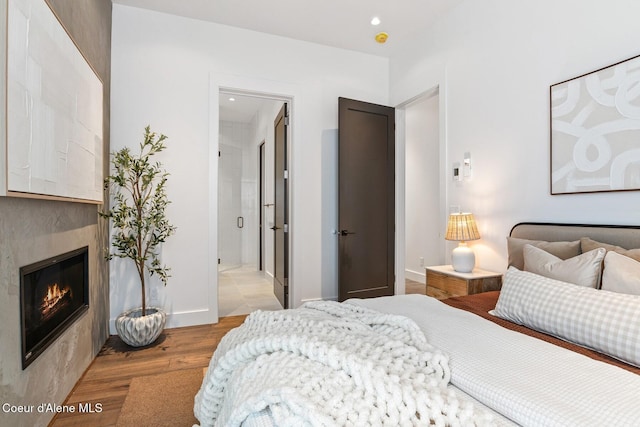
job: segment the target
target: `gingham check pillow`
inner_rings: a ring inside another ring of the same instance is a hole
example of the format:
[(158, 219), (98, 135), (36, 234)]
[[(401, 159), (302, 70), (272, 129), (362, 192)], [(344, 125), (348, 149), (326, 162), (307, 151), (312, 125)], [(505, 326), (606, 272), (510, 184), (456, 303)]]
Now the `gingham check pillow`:
[(610, 292), (576, 285), (521, 271), (511, 266), (507, 272), (496, 307), (490, 314), (592, 349), (640, 367), (640, 296)]

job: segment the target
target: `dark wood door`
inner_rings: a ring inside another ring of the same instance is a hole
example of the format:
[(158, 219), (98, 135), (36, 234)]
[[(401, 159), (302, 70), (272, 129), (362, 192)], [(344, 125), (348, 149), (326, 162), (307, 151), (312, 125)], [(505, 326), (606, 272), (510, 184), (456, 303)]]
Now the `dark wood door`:
[(364, 298), (390, 295), (394, 295), (395, 181), (395, 112), (394, 108), (343, 98), (339, 99), (339, 301), (354, 297)]
[(287, 129), (288, 123), (287, 104), (285, 103), (274, 121), (275, 137), (274, 145), (275, 149), (275, 177), (274, 200), (274, 223), (272, 229), (274, 233), (274, 293), (283, 308), (288, 308), (288, 231), (288, 196), (287, 143)]
[(268, 207), (265, 203), (265, 143), (264, 141), (259, 144), (258, 162), (259, 188), (258, 192), (259, 194), (258, 198), (259, 222), (259, 238), (258, 261), (258, 271), (264, 271), (264, 254), (265, 228), (264, 224), (265, 218), (265, 209)]

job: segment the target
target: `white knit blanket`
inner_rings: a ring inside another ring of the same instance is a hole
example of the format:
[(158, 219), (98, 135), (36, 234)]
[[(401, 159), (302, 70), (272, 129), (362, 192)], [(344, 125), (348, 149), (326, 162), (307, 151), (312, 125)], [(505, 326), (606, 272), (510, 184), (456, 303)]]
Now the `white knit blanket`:
[(359, 426), (363, 425), (390, 426), (419, 425), (487, 425), (492, 423), (492, 416), (446, 387), (451, 375), (447, 356), (427, 343), (425, 336), (413, 321), (403, 316), (382, 313), (363, 307), (332, 302), (312, 302), (298, 309), (279, 311), (257, 311), (248, 316), (243, 325), (229, 332), (221, 341), (212, 358), (201, 388), (195, 398), (194, 412), (201, 426), (239, 426), (248, 418), (267, 410), (276, 426)]

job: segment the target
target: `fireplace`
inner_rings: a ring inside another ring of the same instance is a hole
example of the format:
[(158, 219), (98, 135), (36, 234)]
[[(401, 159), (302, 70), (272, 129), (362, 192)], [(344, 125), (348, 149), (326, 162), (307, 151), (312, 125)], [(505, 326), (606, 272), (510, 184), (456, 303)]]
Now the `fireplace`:
[(20, 268), (20, 298), (22, 342), (22, 369), (26, 368), (34, 360), (83, 313), (88, 310), (88, 246)]

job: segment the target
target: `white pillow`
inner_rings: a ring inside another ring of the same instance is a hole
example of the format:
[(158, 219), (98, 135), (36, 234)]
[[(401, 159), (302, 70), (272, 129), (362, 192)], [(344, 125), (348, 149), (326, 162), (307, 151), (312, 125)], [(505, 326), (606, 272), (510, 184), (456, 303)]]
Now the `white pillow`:
[(563, 260), (539, 248), (526, 244), (523, 249), (524, 259), (524, 270), (550, 278), (592, 288), (597, 288), (600, 282), (602, 262), (607, 251), (603, 248), (599, 248), (571, 258)]
[(604, 269), (602, 279), (602, 285), (601, 289), (616, 292), (628, 294), (640, 295), (640, 262), (628, 257), (612, 251), (608, 251), (604, 259)]
[(505, 274), (505, 278), (496, 307), (490, 314), (592, 349), (640, 367), (640, 296), (610, 292), (567, 283), (526, 272), (510, 267)]

